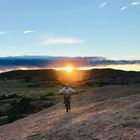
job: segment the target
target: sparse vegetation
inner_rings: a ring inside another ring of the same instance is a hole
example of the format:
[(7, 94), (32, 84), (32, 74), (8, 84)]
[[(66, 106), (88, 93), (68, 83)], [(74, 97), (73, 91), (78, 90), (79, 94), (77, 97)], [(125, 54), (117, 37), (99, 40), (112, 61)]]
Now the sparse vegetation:
[(29, 98), (23, 97), (25, 98), (20, 99), (19, 103), (18, 101), (16, 107), (17, 108), (19, 112), (24, 113), (29, 113), (29, 112), (31, 108), (31, 103)]
[(45, 109), (43, 108), (47, 108), (53, 105), (54, 105), (53, 101), (42, 102), (40, 99), (40, 101), (36, 101), (36, 104), (32, 104), (32, 99), (24, 97), (22, 98), (18, 101), (14, 100), (15, 101), (11, 102), (11, 108), (4, 113), (3, 114), (0, 110), (0, 117), (4, 115), (4, 116), (8, 116), (7, 118), (7, 122), (9, 123), (17, 120), (23, 117), (28, 115), (29, 114), (37, 112), (40, 110)]
[[(8, 120), (6, 121), (10, 122), (14, 121), (24, 116), (26, 116), (30, 114), (35, 113), (45, 108), (47, 108), (57, 103), (58, 101), (56, 96), (55, 96), (58, 92), (62, 83), (58, 82), (57, 80), (55, 71), (49, 70), (30, 70), (28, 71), (16, 71), (4, 73), (0, 74), (0, 103), (5, 106), (1, 106), (0, 111), (0, 117), (3, 117), (8, 115)], [(90, 76), (88, 75), (88, 71), (82, 71), (86, 77), (83, 81), (79, 81), (77, 85), (74, 83), (70, 83), (76, 87), (74, 88), (79, 90), (75, 94), (79, 94), (91, 89), (96, 88), (104, 88), (104, 86), (117, 85), (125, 85), (139, 83), (140, 81), (140, 73), (136, 72), (130, 72), (118, 71), (110, 69), (105, 69), (107, 70), (91, 70), (90, 72)], [(119, 97), (120, 95), (118, 94), (114, 97)], [(130, 94), (132, 93), (127, 93)], [(112, 95), (107, 95), (110, 96)]]
[(1, 111), (0, 112), (0, 117), (3, 115)]
[[(9, 123), (21, 118), (30, 114), (38, 112), (38, 111), (51, 106), (55, 104), (54, 103), (53, 100), (48, 99), (47, 97), (48, 97), (46, 93), (46, 95), (42, 95), (42, 98), (38, 99), (37, 98), (33, 98), (23, 97), (21, 99), (21, 96), (17, 96), (16, 94), (10, 95), (1, 95), (0, 97), (2, 104), (8, 104), (12, 107), (9, 108), (9, 106), (6, 110), (6, 107), (4, 112), (3, 113), (0, 109), (0, 117), (8, 116), (6, 121), (2, 119), (0, 120), (0, 124), (2, 124)], [(36, 102), (36, 104), (32, 104), (32, 102)], [(50, 95), (55, 95), (51, 93), (50, 93)], [(43, 101), (43, 100), (47, 100), (48, 101)]]
[(56, 95), (52, 92), (50, 92), (46, 95), (49, 96), (53, 96)]
[(15, 98), (19, 98), (19, 96), (17, 94), (5, 95), (4, 94), (0, 96), (0, 100), (9, 99)]
[(21, 118), (22, 116), (23, 115), (19, 112), (20, 111), (15, 108), (11, 108), (8, 112), (8, 117), (7, 122), (9, 123), (17, 120)]
[(9, 123), (14, 121), (22, 117), (23, 115), (21, 114), (24, 114), (29, 113), (30, 107), (31, 109), (31, 104), (29, 99), (24, 97), (25, 98), (21, 98), (19, 101), (15, 101), (11, 103), (11, 107), (7, 112), (8, 117), (7, 122)]

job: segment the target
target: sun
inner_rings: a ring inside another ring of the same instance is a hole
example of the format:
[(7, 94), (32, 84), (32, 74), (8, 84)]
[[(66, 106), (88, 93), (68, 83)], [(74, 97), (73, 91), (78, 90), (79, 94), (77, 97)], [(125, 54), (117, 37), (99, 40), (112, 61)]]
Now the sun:
[(64, 69), (68, 72), (72, 72), (74, 69), (74, 67), (70, 66), (68, 66)]

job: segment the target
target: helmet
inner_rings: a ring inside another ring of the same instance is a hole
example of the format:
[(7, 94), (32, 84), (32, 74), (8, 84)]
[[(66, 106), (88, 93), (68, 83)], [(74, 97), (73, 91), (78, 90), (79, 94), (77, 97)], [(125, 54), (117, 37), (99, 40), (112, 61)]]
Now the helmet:
[(66, 87), (70, 86), (66, 83), (65, 86)]

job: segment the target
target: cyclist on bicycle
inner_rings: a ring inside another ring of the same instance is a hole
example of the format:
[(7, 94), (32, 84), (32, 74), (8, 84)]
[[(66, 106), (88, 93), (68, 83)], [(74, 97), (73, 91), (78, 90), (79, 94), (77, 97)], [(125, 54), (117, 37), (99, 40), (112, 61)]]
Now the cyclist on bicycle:
[(67, 95), (70, 101), (70, 95), (71, 93), (75, 93), (76, 91), (73, 89), (67, 84), (65, 84), (65, 86), (61, 89), (59, 90), (59, 94), (60, 93), (64, 94), (64, 104), (66, 100), (66, 97)]

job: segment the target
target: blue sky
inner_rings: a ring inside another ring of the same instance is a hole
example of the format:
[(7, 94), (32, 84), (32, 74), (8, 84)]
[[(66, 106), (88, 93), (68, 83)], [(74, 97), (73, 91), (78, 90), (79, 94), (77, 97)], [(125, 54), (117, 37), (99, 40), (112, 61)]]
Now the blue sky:
[(140, 0), (21, 0), (0, 0), (0, 56), (9, 56), (32, 55), (40, 55), (63, 56), (101, 56), (114, 59), (140, 59)]

